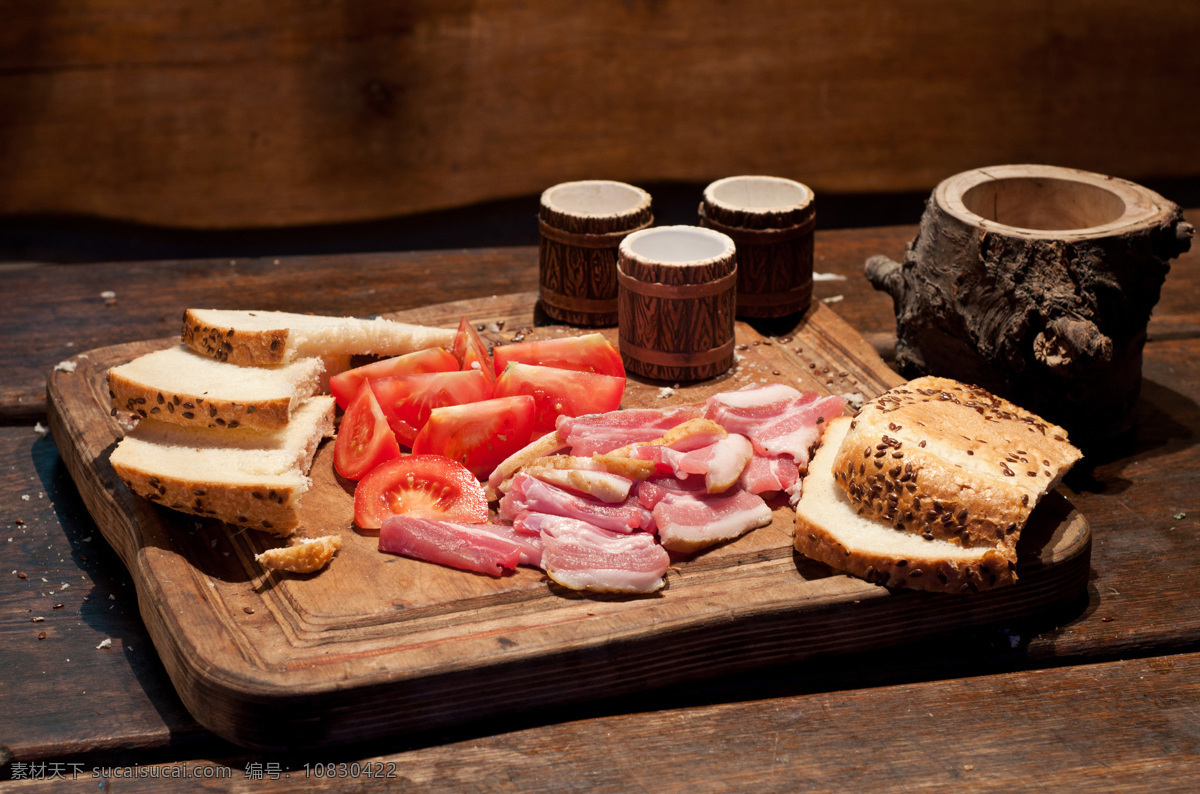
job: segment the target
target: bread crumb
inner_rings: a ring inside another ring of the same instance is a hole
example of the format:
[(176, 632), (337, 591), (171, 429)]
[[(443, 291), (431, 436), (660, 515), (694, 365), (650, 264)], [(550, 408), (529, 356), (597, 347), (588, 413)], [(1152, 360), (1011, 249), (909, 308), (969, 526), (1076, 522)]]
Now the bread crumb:
[(676, 394), (676, 391), (673, 387), (664, 386), (659, 388), (657, 396), (660, 399), (670, 398)]
[(107, 290), (100, 293), (100, 297), (107, 300), (116, 298), (116, 292), (111, 290)]
[(270, 549), (255, 556), (256, 561), (269, 571), (286, 571), (294, 573), (309, 573), (319, 570), (327, 565), (340, 547), (340, 536), (333, 535), (312, 539), (297, 540), (292, 546)]
[(821, 299), (824, 304), (832, 304), (841, 302), (844, 298), (844, 295), (840, 294)]
[(860, 411), (865, 401), (865, 396), (860, 392), (848, 392), (840, 395), (854, 411)]
[(48, 435), (50, 431), (48, 427), (43, 425), (39, 422), (35, 422), (34, 432), (40, 436), (44, 437)]
[(95, 647), (98, 649), (110, 649), (113, 645), (111, 638), (106, 638)]
[(58, 363), (55, 367), (55, 371), (61, 371), (69, 373), (73, 373), (77, 367), (77, 362), (65, 360)]
[(847, 276), (833, 273), (813, 272), (813, 282), (828, 281), (845, 281)]

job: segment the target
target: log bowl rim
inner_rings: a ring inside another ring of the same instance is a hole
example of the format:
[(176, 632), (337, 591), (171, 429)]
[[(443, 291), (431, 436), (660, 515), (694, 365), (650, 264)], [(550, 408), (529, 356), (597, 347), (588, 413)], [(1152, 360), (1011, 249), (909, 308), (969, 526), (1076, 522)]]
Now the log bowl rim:
[[(651, 195), (641, 188), (622, 182), (611, 180), (578, 180), (557, 184), (545, 189), (541, 195), (540, 201), (542, 208), (564, 215), (594, 219), (621, 219), (634, 218), (647, 210), (651, 203)], [(556, 204), (556, 196), (560, 201), (566, 198), (562, 194), (585, 194), (589, 191), (598, 194), (607, 190), (612, 196), (627, 194), (629, 201), (619, 205), (619, 208), (604, 207), (604, 211), (592, 211), (574, 203)]]
[[(721, 232), (705, 227), (682, 225), (657, 226), (633, 232), (624, 238), (620, 244), (620, 255), (629, 260), (649, 265), (659, 265), (667, 267), (701, 267), (727, 261), (735, 255), (736, 248), (732, 238)], [(714, 242), (721, 245), (721, 250), (713, 255), (701, 257), (663, 258), (659, 255), (637, 251), (633, 248), (647, 238), (669, 235), (684, 235), (705, 238), (705, 242)]]
[[(1027, 239), (1077, 240), (1101, 237), (1155, 225), (1175, 209), (1175, 205), (1160, 195), (1138, 184), (1112, 176), (1058, 166), (1030, 164), (1014, 164), (979, 168), (957, 174), (942, 181), (933, 191), (933, 201), (951, 216), (970, 226)], [(1123, 203), (1123, 212), (1117, 217), (1104, 223), (1076, 228), (1050, 229), (1011, 225), (992, 220), (969, 209), (964, 199), (973, 189), (991, 182), (1040, 179), (1072, 183), (1107, 192)]]
[[(815, 199), (815, 193), (809, 186), (797, 181), (781, 177), (761, 175), (740, 175), (719, 179), (706, 186), (703, 192), (705, 203), (732, 212), (751, 214), (782, 214), (807, 209)], [(748, 202), (735, 202), (717, 195), (724, 190), (740, 183), (769, 185), (801, 194), (799, 200), (771, 204), (759, 204)]]

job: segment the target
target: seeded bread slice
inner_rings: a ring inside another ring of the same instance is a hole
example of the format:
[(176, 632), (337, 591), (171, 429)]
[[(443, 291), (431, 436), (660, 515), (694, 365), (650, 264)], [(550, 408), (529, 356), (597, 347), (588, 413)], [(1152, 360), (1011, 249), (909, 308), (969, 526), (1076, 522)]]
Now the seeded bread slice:
[(927, 540), (918, 535), (898, 530), (878, 520), (859, 513), (833, 475), (834, 459), (850, 427), (850, 417), (839, 417), (830, 421), (804, 480), (802, 496), (796, 506), (794, 546), (802, 555), (826, 564), (835, 569), (880, 585), (953, 593), (983, 590), (1016, 582), (1015, 564), (1001, 549), (994, 547), (967, 548), (944, 540)]
[(432, 347), (449, 347), (457, 331), (402, 323), (386, 320), (320, 316), (281, 312), (202, 309), (189, 309), (185, 312), (182, 334), (184, 344), (201, 354), (217, 360), (247, 366), (273, 366), (300, 358), (336, 354), (394, 356)]
[(1042, 497), (1053, 489), (1082, 454), (1068, 442), (1065, 430), (985, 390), (944, 378), (922, 377), (894, 389), (869, 402), (854, 419), (833, 463), (834, 475), (859, 511), (910, 533), (967, 546), (1000, 546), (1010, 559), (1015, 559), (1015, 545), (1019, 532)]
[(115, 448), (110, 458), (111, 466), (134, 493), (169, 508), (287, 536), (299, 525), (298, 503), (311, 484), (307, 474), (320, 441), (333, 433), (334, 398), (318, 395), (297, 408), (286, 428), (275, 431), (186, 427), (144, 418)]
[(140, 416), (186, 426), (205, 427), (279, 429), (287, 424), (293, 408), (313, 395), (319, 388), (323, 367), (321, 359), (304, 358), (283, 366), (267, 368), (241, 366), (211, 360), (182, 345), (145, 355), (110, 370), (108, 374), (109, 393), (114, 407)]

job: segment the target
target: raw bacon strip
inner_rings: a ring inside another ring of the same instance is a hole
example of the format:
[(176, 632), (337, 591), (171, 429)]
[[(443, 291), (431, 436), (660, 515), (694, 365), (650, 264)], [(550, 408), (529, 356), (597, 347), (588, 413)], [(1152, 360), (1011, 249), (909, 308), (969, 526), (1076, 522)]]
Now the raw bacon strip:
[(626, 534), (603, 529), (582, 520), (539, 513), (527, 513), (523, 519), (526, 530), (536, 530), (544, 540), (548, 538), (571, 544), (613, 551), (620, 550), (631, 551), (658, 545), (654, 535), (642, 532)]
[(706, 399), (703, 415), (723, 426), (729, 431), (749, 435), (752, 430), (781, 418), (794, 404), (814, 401), (819, 397), (815, 391), (801, 392), (792, 387), (781, 384), (771, 384), (764, 386), (716, 394)]
[(573, 455), (587, 457), (597, 453), (603, 454), (630, 444), (652, 440), (660, 437), (668, 430), (700, 415), (701, 407), (696, 405), (688, 405), (666, 410), (650, 409), (632, 409), (574, 417), (559, 416), (556, 427), (558, 434), (570, 447)]
[(645, 509), (652, 510), (669, 493), (687, 494), (692, 493), (707, 493), (704, 484), (697, 478), (682, 480), (672, 477), (656, 477), (639, 483), (637, 491), (639, 502)]
[(693, 494), (666, 494), (653, 509), (661, 544), (670, 551), (693, 552), (719, 542), (735, 538), (754, 528), (766, 525), (772, 520), (772, 512), (760, 496), (737, 490), (732, 496), (716, 496)]
[(832, 396), (799, 406), (794, 406), (786, 416), (751, 435), (756, 451), (769, 455), (790, 455), (802, 470), (807, 470), (811, 449), (819, 440), (823, 431), (825, 422), (842, 414), (845, 401), (840, 397)]
[(707, 493), (719, 493), (725, 491), (738, 481), (747, 464), (755, 455), (751, 442), (745, 436), (734, 433), (708, 446), (682, 455), (677, 463), (677, 470), (687, 474), (704, 475)]
[[(525, 469), (526, 473), (542, 481), (573, 492), (588, 495), (610, 504), (623, 503), (628, 499), (634, 481), (630, 478), (596, 469), (573, 469), (534, 465)], [(599, 466), (589, 459), (584, 459), (588, 465)]]
[(379, 538), (379, 550), (386, 552), (499, 577), (505, 569), (513, 570), (519, 562), (523, 551), (520, 544), (480, 530), (477, 525), (455, 523), (393, 515), (382, 523)]
[(539, 533), (535, 532), (531, 534), (518, 530), (515, 524), (474, 524), (469, 526), (477, 530), (516, 544), (520, 550), (519, 564), (541, 568), (541, 560), (544, 550), (544, 546)]
[(620, 535), (589, 525), (585, 522), (554, 516), (532, 515), (526, 518), (542, 527), (542, 538), (545, 544), (543, 567), (549, 577), (564, 587), (595, 592), (640, 593), (654, 593), (664, 585), (664, 577), (670, 562), (668, 553), (647, 534)]
[(749, 438), (758, 454), (767, 456), (790, 455), (802, 471), (807, 468), (810, 450), (820, 438), (824, 422), (842, 413), (845, 404), (841, 397), (819, 398), (815, 391), (801, 393), (787, 385), (773, 384), (766, 386), (714, 395), (706, 401), (704, 412), (706, 417), (719, 423), (729, 431), (744, 434)]
[(799, 479), (798, 466), (790, 456), (764, 456), (756, 453), (743, 471), (740, 480), (742, 489), (754, 494), (781, 491), (786, 491), (796, 485)]
[(522, 472), (513, 478), (513, 488), (500, 500), (500, 513), (506, 519), (513, 520), (524, 512), (545, 513), (579, 519), (605, 529), (626, 533), (641, 529), (650, 530), (653, 526), (653, 518), (650, 512), (641, 507), (634, 496), (619, 504), (608, 504), (586, 496), (575, 494), (541, 481)]

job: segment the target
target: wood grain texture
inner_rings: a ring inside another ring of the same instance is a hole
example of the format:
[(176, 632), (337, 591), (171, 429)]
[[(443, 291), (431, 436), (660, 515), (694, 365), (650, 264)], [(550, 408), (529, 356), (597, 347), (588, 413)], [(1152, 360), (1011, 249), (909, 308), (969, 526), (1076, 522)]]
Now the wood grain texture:
[(8, 1), (0, 9), (6, 22), (0, 40), (0, 151), (6, 152), (0, 214), (69, 213), (200, 228), (289, 225), (387, 217), (506, 196), (531, 195), (566, 179), (605, 177), (631, 182), (710, 180), (740, 172), (796, 177), (820, 192), (926, 190), (948, 174), (988, 164), (1037, 161), (1079, 167), (1129, 178), (1200, 175), (1200, 125), (1185, 88), (1200, 81), (1194, 42), (1200, 35), (1200, 8), (1190, 2), (1017, 2), (966, 7), (948, 0), (912, 0), (890, 4), (829, 0), (800, 4), (777, 0), (735, 4), (673, 0), (597, 5), (491, 0), (394, 4), (379, 0), (216, 2), (199, 17), (187, 3), (140, 4), (127, 0), (91, 0), (66, 7)]
[[(504, 789), (530, 792), (723, 791), (798, 791), (1025, 790), (1034, 779), (1046, 788), (1133, 792), (1193, 789), (1200, 750), (1194, 714), (1200, 706), (1200, 654), (1192, 654), (911, 684), (854, 691), (804, 693), (790, 697), (573, 720), (364, 757), (277, 756), (278, 775), (248, 780), (245, 765), (265, 759), (230, 756), (187, 761), (188, 768), (228, 767), (232, 774), (219, 790), (239, 792), (289, 792), (301, 785), (315, 791), (386, 790), (389, 786), (464, 791)], [(162, 781), (122, 780), (123, 792), (161, 792)], [(370, 765), (389, 778), (350, 777), (351, 763)], [(316, 761), (331, 762), (332, 777), (312, 773)], [(32, 782), (11, 785), (15, 792), (34, 788)]]
[[(397, 731), (413, 732), (530, 708), (585, 700), (813, 656), (883, 647), (952, 628), (1027, 617), (1080, 596), (1087, 581), (1088, 525), (1065, 501), (1030, 532), (1018, 586), (967, 597), (891, 592), (829, 572), (791, 553), (791, 509), (778, 505), (773, 524), (693, 558), (675, 560), (665, 592), (653, 598), (592, 597), (547, 586), (540, 572), (524, 569), (498, 580), (377, 553), (375, 540), (351, 529), (351, 496), (332, 474), (328, 444), (314, 464), (315, 485), (301, 507), (309, 530), (342, 534), (343, 548), (329, 569), (314, 576), (263, 579), (252, 555), (277, 540), (157, 508), (124, 490), (104, 460), (120, 432), (108, 415), (102, 374), (111, 364), (168, 343), (162, 340), (91, 351), (73, 373), (57, 373), (50, 383), (52, 430), (84, 500), (137, 583), (143, 619), (184, 702), (202, 724), (227, 739), (256, 748), (331, 745)], [(625, 405), (664, 405), (775, 378), (818, 390), (877, 394), (897, 378), (834, 312), (820, 306), (784, 342), (774, 343), (742, 325), (739, 363), (729, 374), (662, 399), (656, 387), (631, 381)], [(427, 322), (437, 311), (517, 328), (533, 323), (528, 294), (405, 313), (400, 319)]]

